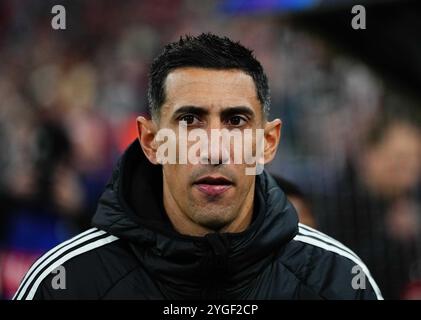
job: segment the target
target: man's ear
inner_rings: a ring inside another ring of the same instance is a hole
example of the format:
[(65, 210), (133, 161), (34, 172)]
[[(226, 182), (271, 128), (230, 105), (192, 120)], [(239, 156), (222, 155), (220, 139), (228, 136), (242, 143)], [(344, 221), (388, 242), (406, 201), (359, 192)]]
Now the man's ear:
[(280, 140), (281, 134), (282, 121), (279, 119), (275, 119), (270, 122), (266, 122), (264, 130), (265, 130), (265, 137), (264, 135), (265, 140), (264, 151), (264, 163), (266, 164), (272, 161), (275, 157), (278, 145)]
[(157, 144), (155, 138), (157, 131), (157, 127), (154, 121), (144, 118), (146, 117), (138, 116), (137, 121), (138, 139), (144, 153), (148, 159), (152, 164), (158, 164), (156, 155), (157, 149)]

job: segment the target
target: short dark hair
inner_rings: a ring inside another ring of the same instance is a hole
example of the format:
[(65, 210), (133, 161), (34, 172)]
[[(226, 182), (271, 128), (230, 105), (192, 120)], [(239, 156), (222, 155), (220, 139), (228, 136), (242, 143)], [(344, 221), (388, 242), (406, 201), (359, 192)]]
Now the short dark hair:
[(174, 42), (165, 46), (163, 50), (154, 60), (151, 66), (149, 77), (148, 99), (151, 116), (159, 118), (159, 112), (160, 108), (165, 101), (165, 90), (164, 86), (166, 78), (170, 72), (177, 68), (188, 67), (196, 67), (214, 69), (239, 69), (251, 76), (255, 84), (258, 98), (262, 106), (264, 116), (268, 112), (270, 104), (270, 95), (267, 77), (259, 61), (254, 57), (253, 52), (239, 43), (233, 41), (226, 37), (222, 37), (209, 33), (203, 33), (198, 36), (188, 36), (180, 37), (179, 41)]

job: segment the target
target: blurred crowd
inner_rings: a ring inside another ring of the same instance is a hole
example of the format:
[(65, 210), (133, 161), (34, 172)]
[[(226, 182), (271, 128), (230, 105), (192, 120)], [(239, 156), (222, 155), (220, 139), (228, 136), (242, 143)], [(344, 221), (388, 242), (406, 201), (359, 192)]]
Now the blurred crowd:
[(280, 184), (289, 195), (303, 221), (337, 238), (357, 253), (368, 265), (386, 298), (421, 299), (421, 155), (419, 111), (421, 102), (406, 96), (383, 83), (366, 65), (336, 52), (331, 46), (315, 35), (292, 28), (274, 15), (257, 16), (233, 16), (222, 11), (219, 1), (170, 0), (117, 2), (102, 0), (76, 1), (62, 1), (66, 9), (67, 30), (52, 30), (51, 25), (51, 9), (58, 1), (33, 1), (27, 2), (3, 0), (0, 6), (0, 297), (10, 298), (30, 264), (42, 253), (88, 226), (95, 209), (97, 200), (109, 177), (114, 162), (136, 135), (135, 117), (147, 113), (146, 91), (148, 66), (162, 46), (184, 34), (196, 34), (207, 31), (229, 36), (252, 48), (268, 74), (272, 95), (271, 117), (282, 117), (284, 125), (279, 155), (267, 169), (281, 178)]

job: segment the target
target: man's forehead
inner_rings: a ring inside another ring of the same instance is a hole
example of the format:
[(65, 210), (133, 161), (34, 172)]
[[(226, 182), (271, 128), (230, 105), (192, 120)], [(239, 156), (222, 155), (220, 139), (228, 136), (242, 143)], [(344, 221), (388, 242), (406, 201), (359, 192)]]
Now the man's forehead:
[(182, 83), (201, 82), (213, 82), (216, 80), (222, 80), (228, 83), (237, 84), (244, 82), (251, 84), (253, 84), (253, 80), (251, 76), (246, 73), (242, 70), (233, 68), (234, 69), (215, 69), (211, 68), (191, 67), (183, 67), (172, 70), (167, 76), (166, 81), (168, 83), (174, 81)]
[(174, 111), (178, 108), (185, 105), (191, 105), (211, 109), (215, 111), (233, 106), (248, 106), (254, 109), (254, 107), (260, 108), (260, 105), (253, 79), (243, 71), (235, 69), (221, 70), (198, 68), (181, 68), (175, 70), (168, 75), (165, 85), (166, 102), (163, 107)]

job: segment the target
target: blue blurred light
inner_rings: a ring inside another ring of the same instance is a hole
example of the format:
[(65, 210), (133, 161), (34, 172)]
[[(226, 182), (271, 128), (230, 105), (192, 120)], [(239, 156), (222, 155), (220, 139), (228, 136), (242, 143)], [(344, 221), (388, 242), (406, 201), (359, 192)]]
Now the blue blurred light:
[(236, 13), (252, 13), (274, 11), (295, 11), (307, 9), (318, 4), (321, 0), (227, 0), (222, 3), (221, 9), (225, 12), (233, 14)]

